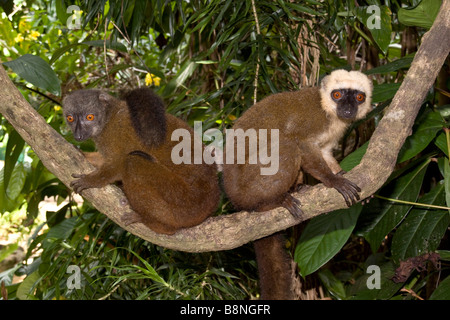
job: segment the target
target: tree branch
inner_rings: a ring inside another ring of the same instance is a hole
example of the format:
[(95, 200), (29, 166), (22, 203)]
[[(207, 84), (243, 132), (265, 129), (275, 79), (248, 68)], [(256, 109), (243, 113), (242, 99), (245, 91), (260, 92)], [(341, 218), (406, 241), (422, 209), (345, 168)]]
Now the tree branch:
[[(439, 14), (430, 31), (423, 37), (423, 41), (402, 84), (385, 115), (374, 132), (365, 155), (360, 164), (347, 175), (350, 180), (356, 182), (362, 189), (361, 198), (368, 197), (381, 187), (393, 171), (399, 150), (410, 133), (417, 113), (426, 94), (436, 78), (439, 71), (450, 50), (450, 0), (444, 0)], [(181, 251), (198, 252), (226, 250), (238, 247), (248, 242), (274, 233), (321, 214), (346, 207), (343, 199), (336, 190), (327, 188), (320, 184), (297, 196), (303, 204), (304, 216), (296, 221), (285, 208), (278, 208), (271, 211), (254, 213), (242, 212), (210, 218), (200, 225), (192, 228), (183, 230), (171, 236), (157, 234), (140, 224), (134, 224), (124, 228), (135, 235), (158, 245)], [(84, 158), (80, 151), (69, 143), (48, 125), (45, 121), (28, 103), (9, 79), (4, 69), (0, 67), (0, 111), (32, 148), (47, 168), (65, 184), (69, 185), (72, 173), (88, 172), (94, 169)], [(99, 189), (90, 189), (83, 192), (83, 196), (99, 210), (116, 223), (121, 225), (120, 218), (123, 213), (131, 211), (128, 205), (123, 205), (124, 196), (120, 189), (112, 185)]]

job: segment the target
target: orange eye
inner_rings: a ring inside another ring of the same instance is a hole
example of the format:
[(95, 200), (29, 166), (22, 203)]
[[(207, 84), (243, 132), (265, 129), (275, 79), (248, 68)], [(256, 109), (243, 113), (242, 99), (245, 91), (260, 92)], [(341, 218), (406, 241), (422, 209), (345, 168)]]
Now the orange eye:
[(69, 123), (72, 123), (74, 121), (74, 117), (70, 115), (69, 114), (66, 118)]
[(365, 97), (363, 94), (357, 94), (356, 96), (356, 100), (360, 102), (364, 101)]
[(335, 92), (332, 92), (332, 97), (335, 99), (340, 99), (342, 96), (341, 92), (337, 91), (333, 91)]
[(89, 121), (93, 121), (95, 117), (93, 114), (88, 114), (86, 117), (87, 120)]

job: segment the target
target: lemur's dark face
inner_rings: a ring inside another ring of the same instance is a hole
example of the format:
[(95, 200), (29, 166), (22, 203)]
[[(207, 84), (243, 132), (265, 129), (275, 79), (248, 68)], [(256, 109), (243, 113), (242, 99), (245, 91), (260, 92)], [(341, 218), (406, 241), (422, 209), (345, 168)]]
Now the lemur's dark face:
[(359, 105), (365, 102), (366, 96), (364, 92), (358, 90), (352, 89), (336, 89), (331, 92), (331, 96), (332, 100), (336, 103), (336, 113), (338, 117), (348, 120), (352, 120), (356, 117), (358, 110)]
[(336, 116), (341, 119), (347, 121), (353, 121), (361, 119), (366, 116), (368, 112), (372, 109), (371, 102), (372, 88), (372, 83), (366, 75), (358, 71), (335, 70), (329, 75), (324, 77), (321, 83), (320, 90), (321, 105), (325, 112), (332, 117)]
[(107, 103), (98, 97), (103, 93), (99, 90), (80, 90), (72, 93), (65, 98), (63, 102), (63, 113), (67, 123), (73, 133), (74, 138), (78, 141), (83, 141), (91, 138), (95, 138), (102, 130), (106, 122), (106, 113)]

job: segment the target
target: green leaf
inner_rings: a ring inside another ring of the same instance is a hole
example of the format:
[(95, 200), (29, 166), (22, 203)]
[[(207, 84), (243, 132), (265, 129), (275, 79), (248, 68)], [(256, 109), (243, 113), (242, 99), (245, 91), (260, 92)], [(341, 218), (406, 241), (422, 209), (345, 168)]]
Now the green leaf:
[(286, 2), (286, 6), (290, 7), (294, 10), (299, 12), (303, 12), (308, 13), (315, 16), (321, 16), (324, 14), (312, 9), (312, 8), (297, 4), (293, 2)]
[(450, 300), (450, 276), (447, 276), (439, 285), (434, 291), (429, 298), (429, 300)]
[[(15, 44), (15, 40), (13, 39), (17, 36), (17, 32), (14, 29), (12, 25), (11, 21), (9, 21), (8, 17), (1, 14), (0, 15), (0, 34), (1, 40), (5, 42), (7, 46), (14, 46)], [(13, 2), (12, 0), (11, 3)]]
[[(450, 220), (449, 213), (444, 210), (435, 210), (419, 207), (412, 209), (395, 233), (392, 242), (391, 252), (395, 261), (404, 260), (411, 257), (415, 257), (428, 252), (432, 252), (436, 250), (449, 224)], [(418, 201), (421, 203), (436, 205), (444, 205), (445, 199), (444, 184), (439, 184)]]
[(409, 55), (402, 58), (396, 60), (384, 65), (365, 71), (364, 73), (368, 75), (375, 74), (383, 74), (397, 71), (401, 69), (404, 69), (409, 68), (414, 58), (414, 55)]
[(55, 3), (55, 7), (57, 16), (59, 21), (64, 25), (66, 25), (67, 20), (69, 16), (66, 11), (67, 11), (67, 8), (64, 0), (56, 0)]
[(15, 200), (20, 194), (25, 184), (26, 176), (26, 171), (24, 166), (23, 163), (18, 163), (14, 168), (14, 169), (11, 175), (10, 182), (7, 189), (6, 188), (6, 193), (7, 197), (11, 200)]
[[(352, 296), (351, 300), (383, 300), (390, 299), (403, 285), (403, 283), (396, 283), (391, 279), (395, 274), (395, 270), (396, 268), (392, 261), (385, 262), (375, 258), (373, 256), (366, 260), (365, 274), (357, 279), (355, 283), (351, 286), (349, 291)], [(369, 277), (374, 276), (374, 273), (367, 272), (369, 266), (378, 266), (380, 271), (380, 289), (373, 288), (369, 289), (367, 282), (370, 281)], [(376, 255), (380, 257), (380, 254)]]
[(319, 275), (321, 281), (329, 292), (336, 298), (340, 300), (342, 300), (346, 298), (346, 294), (345, 289), (343, 283), (334, 276), (330, 270), (326, 269), (325, 270), (321, 270), (318, 275)]
[(360, 21), (364, 24), (371, 33), (373, 38), (377, 44), (384, 54), (386, 54), (391, 40), (392, 27), (391, 22), (391, 17), (392, 13), (389, 8), (390, 7), (384, 5), (380, 6), (376, 5), (376, 6), (365, 7), (363, 6), (355, 8), (355, 12), (358, 19)]
[(6, 192), (5, 192), (3, 180), (4, 180), (4, 169), (3, 167), (0, 171), (0, 213), (2, 213), (2, 215), (5, 211), (9, 211), (7, 202), (9, 202), (8, 198), (6, 196)]
[(345, 171), (347, 171), (347, 172), (351, 170), (360, 163), (367, 150), (368, 144), (370, 142), (366, 142), (359, 148), (344, 158), (340, 163), (341, 168)]
[(0, 251), (0, 262), (4, 260), (4, 259), (10, 255), (16, 250), (18, 249), (19, 245), (19, 244), (17, 241), (16, 243), (12, 243), (7, 245), (3, 248)]
[(450, 207), (450, 166), (449, 159), (444, 157), (444, 180), (446, 199), (446, 203), (447, 207)]
[(174, 90), (185, 82), (193, 73), (198, 66), (198, 64), (194, 61), (188, 60), (183, 66), (180, 70), (176, 77), (171, 80), (166, 87), (164, 91), (163, 96), (167, 96), (171, 94)]
[(16, 293), (16, 297), (20, 299), (21, 300), (38, 300), (32, 294), (32, 292), (31, 292), (34, 287), (36, 282), (39, 280), (40, 276), (38, 271), (35, 271), (26, 277), (23, 281), (19, 286)]
[[(169, 286), (169, 285), (156, 271), (148, 262), (131, 249), (125, 248), (127, 251), (131, 252), (134, 256), (140, 260), (145, 267), (145, 268), (135, 265), (131, 268), (136, 269), (143, 273), (143, 275), (144, 275), (154, 281), (162, 284), (165, 286)], [(129, 277), (126, 275), (122, 278), (125, 279)], [(122, 280), (123, 279), (119, 278), (118, 282)]]
[[(132, 41), (136, 41), (139, 37), (139, 33), (146, 18), (147, 5), (151, 5), (146, 1), (136, 1), (135, 4), (132, 17), (131, 30), (131, 39)], [(125, 25), (129, 25), (128, 23)]]
[(76, 47), (80, 45), (82, 43), (73, 43), (59, 48), (53, 51), (53, 54), (49, 62), (50, 66), (51, 65), (60, 57), (65, 53), (71, 49)]
[(450, 261), (450, 251), (448, 250), (437, 250), (437, 252), (440, 256), (440, 260), (443, 261)]
[(128, 51), (126, 47), (126, 46), (119, 42), (115, 41), (95, 40), (91, 40), (93, 41), (85, 41), (80, 44), (82, 44), (91, 46), (96, 47), (104, 48), (106, 45), (106, 49), (116, 50), (119, 51), (126, 52)]
[(439, 11), (442, 1), (436, 0), (422, 0), (416, 7), (412, 8), (400, 8), (398, 12), (398, 16), (399, 22), (407, 26), (416, 26), (425, 28), (430, 29)]
[[(383, 201), (381, 207), (378, 207), (379, 201), (372, 201), (365, 206), (360, 218), (364, 218), (366, 214), (369, 216), (375, 212), (375, 217), (370, 217), (371, 221), (369, 226), (366, 226), (366, 231), (362, 234), (369, 243), (373, 252), (376, 252), (382, 241), (389, 232), (394, 229), (407, 213), (411, 209), (412, 205), (398, 204)], [(425, 173), (429, 163), (429, 159), (414, 170), (394, 180), (381, 190), (380, 194), (385, 197), (407, 201), (415, 202), (417, 200)]]
[(300, 273), (303, 277), (317, 270), (332, 258), (342, 247), (346, 242), (351, 234), (356, 224), (361, 209), (361, 205), (356, 205), (348, 209), (339, 210), (313, 218), (307, 225), (305, 229), (302, 233), (296, 248), (294, 256), (294, 260), (298, 263), (300, 269)]
[(372, 98), (372, 103), (377, 103), (385, 101), (393, 98), (401, 85), (401, 83), (382, 83), (384, 84), (376, 85), (374, 86)]
[(50, 229), (47, 234), (46, 238), (48, 239), (52, 239), (65, 240), (71, 235), (79, 221), (78, 217), (72, 217), (63, 221)]
[(435, 112), (427, 111), (421, 118), (417, 120), (414, 128), (413, 129), (413, 134), (408, 137), (407, 138), (399, 153), (397, 161), (399, 163), (403, 162), (412, 158), (425, 149), (432, 141), (436, 137), (437, 133), (441, 131), (445, 123), (439, 113), (440, 112)]
[(8, 142), (6, 148), (5, 156), (4, 175), (3, 180), (5, 191), (8, 190), (8, 186), (10, 181), (10, 178), (13, 172), (15, 166), (24, 147), (25, 143), (23, 139), (15, 129), (9, 135)]
[(37, 87), (45, 90), (51, 93), (59, 96), (61, 93), (60, 81), (55, 73), (47, 62), (38, 56), (33, 55), (29, 54), (26, 54), (16, 59), (2, 64), (12, 69), (16, 73), (24, 79)]

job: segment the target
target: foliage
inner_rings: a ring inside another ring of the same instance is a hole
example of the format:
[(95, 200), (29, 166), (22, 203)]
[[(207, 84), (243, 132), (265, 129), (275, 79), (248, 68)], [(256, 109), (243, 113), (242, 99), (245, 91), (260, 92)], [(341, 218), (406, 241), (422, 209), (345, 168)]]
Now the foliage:
[[(82, 88), (102, 87), (118, 94), (125, 88), (149, 85), (164, 98), (170, 112), (192, 123), (196, 120), (203, 121), (203, 130), (213, 127), (227, 128), (256, 100), (273, 93), (316, 84), (325, 73), (337, 68), (363, 69), (374, 78), (373, 102), (377, 105), (367, 119), (350, 130), (342, 148), (344, 171), (358, 164), (365, 151), (370, 133), (399, 87), (423, 35), (436, 16), (439, 1), (430, 0), (358, 1), (334, 0), (293, 2), (288, 0), (266, 1), (235, 1), (203, 0), (181, 1), (39, 1), (19, 2), (13, 11), (10, 0), (2, 3), (4, 12), (0, 17), (0, 59), (21, 92), (53, 128), (75, 143), (64, 124), (59, 103), (66, 92)], [(4, 154), (5, 163), (0, 176), (0, 209), (3, 228), (10, 213), (26, 211), (26, 219), (17, 222), (21, 233), (29, 236), (26, 259), (21, 264), (0, 274), (0, 282), (5, 282), (9, 299), (245, 299), (257, 296), (255, 263), (250, 245), (227, 252), (192, 254), (172, 251), (153, 245), (131, 235), (105, 218), (86, 203), (72, 197), (70, 191), (51, 174), (6, 120), (2, 119), (0, 133), (0, 156)], [(327, 295), (336, 299), (448, 299), (448, 236), (450, 197), (450, 182), (448, 117), (450, 108), (444, 94), (433, 88), (424, 103), (411, 135), (399, 155), (397, 169), (369, 203), (319, 216), (301, 227), (301, 235), (297, 239), (295, 229), (289, 232), (290, 246), (302, 278), (317, 278)], [(441, 254), (440, 271), (430, 263), (427, 270), (419, 267), (398, 284), (392, 280), (402, 262), (434, 252)], [(381, 289), (369, 290), (370, 266), (379, 266), (381, 275)], [(83, 283), (79, 289), (71, 287), (70, 266), (77, 266)], [(40, 213), (39, 206), (49, 197), (56, 200), (59, 209)], [(448, 77), (439, 80), (436, 86), (449, 93)], [(19, 284), (12, 284), (13, 275), (26, 275)], [(220, 211), (227, 213), (233, 210), (225, 201)], [(14, 246), (0, 252), (0, 260), (9, 254)], [(92, 143), (80, 144), (82, 150), (92, 150)]]

